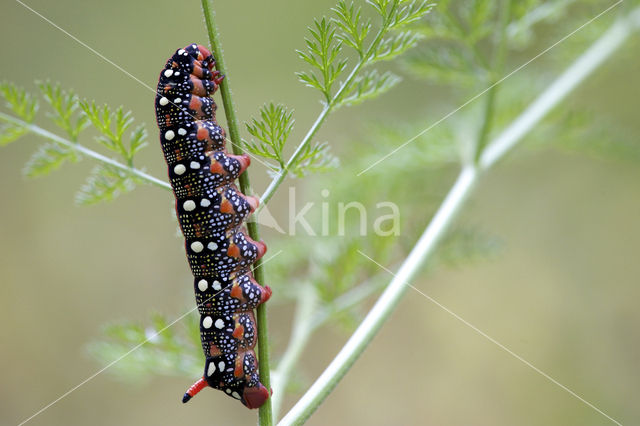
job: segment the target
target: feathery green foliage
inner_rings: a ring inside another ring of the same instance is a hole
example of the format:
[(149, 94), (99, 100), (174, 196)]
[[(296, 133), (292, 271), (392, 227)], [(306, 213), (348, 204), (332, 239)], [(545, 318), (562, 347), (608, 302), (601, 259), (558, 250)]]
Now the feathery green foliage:
[[(381, 61), (393, 59), (415, 46), (421, 35), (406, 27), (429, 12), (434, 4), (418, 0), (383, 0), (366, 2), (378, 16), (376, 22), (364, 16), (361, 6), (341, 0), (332, 10), (333, 16), (316, 19), (309, 29), (309, 36), (305, 39), (306, 49), (297, 51), (298, 55), (312, 69), (296, 72), (300, 82), (321, 92), (325, 108), (288, 161), (284, 160), (283, 153), (286, 140), (263, 130), (270, 123), (293, 123), (292, 113), (288, 112), (286, 107), (264, 107), (260, 113), (262, 120), (253, 119), (250, 124), (246, 124), (248, 131), (259, 140), (259, 145), (249, 143), (246, 148), (255, 154), (278, 162), (278, 166), (271, 166), (274, 176), (274, 180), (265, 194), (266, 201), (289, 172), (299, 177), (314, 172), (324, 171), (337, 165), (336, 159), (330, 155), (325, 144), (312, 144), (312, 139), (330, 111), (343, 106), (356, 105), (366, 100), (375, 98), (388, 91), (400, 81), (400, 77), (390, 71), (364, 70), (369, 66)], [(287, 136), (292, 128), (287, 127)]]
[(63, 145), (51, 142), (42, 145), (36, 150), (24, 166), (23, 171), (25, 176), (32, 178), (48, 174), (58, 168), (67, 161), (77, 161), (79, 157), (73, 149)]
[(85, 114), (77, 114), (80, 108), (80, 101), (76, 94), (70, 90), (69, 91), (62, 89), (59, 83), (54, 85), (48, 82), (38, 84), (42, 94), (53, 110), (53, 113), (47, 114), (57, 126), (65, 130), (73, 142), (77, 142), (80, 132), (89, 125), (88, 118)]
[[(153, 313), (147, 326), (131, 322), (123, 322), (107, 325), (104, 329), (105, 340), (93, 341), (88, 347), (90, 353), (104, 364), (108, 364), (120, 358), (113, 366), (112, 372), (122, 379), (130, 381), (144, 381), (155, 375), (178, 376), (192, 376), (194, 372), (201, 369), (201, 349), (197, 314), (193, 313), (178, 324), (173, 324), (163, 315), (159, 313)], [(132, 347), (138, 347), (135, 351), (131, 351)]]
[[(93, 170), (85, 183), (76, 195), (76, 203), (85, 205), (94, 204), (103, 201), (110, 201), (119, 195), (130, 191), (138, 184), (149, 180), (157, 185), (160, 181), (134, 168), (134, 156), (146, 145), (147, 133), (143, 125), (136, 126), (126, 138), (126, 133), (131, 127), (134, 121), (131, 112), (126, 112), (122, 106), (113, 111), (107, 106), (97, 107), (95, 102), (81, 101), (73, 91), (63, 89), (60, 85), (41, 81), (38, 86), (44, 99), (50, 108), (46, 115), (56, 127), (61, 128), (68, 136), (69, 140), (49, 132), (34, 124), (35, 115), (39, 108), (36, 98), (25, 90), (10, 83), (0, 83), (0, 92), (14, 117), (0, 112), (0, 119), (6, 123), (0, 131), (0, 144), (11, 142), (30, 132), (44, 137), (50, 141), (39, 147), (25, 165), (24, 175), (31, 178), (45, 175), (59, 168), (66, 162), (76, 162), (83, 158), (82, 153), (101, 162)], [(101, 145), (120, 157), (123, 163), (111, 159), (79, 143), (79, 137), (82, 131), (92, 125), (100, 134), (95, 138)]]
[(259, 141), (257, 142), (253, 141), (249, 142), (243, 140), (243, 145), (249, 152), (267, 159), (271, 159), (277, 161), (278, 165), (271, 166), (273, 171), (284, 166), (285, 162), (283, 155), (283, 150), (286, 142), (294, 126), (293, 111), (288, 111), (285, 106), (271, 103), (262, 107), (260, 111), (260, 120), (253, 118), (250, 123), (245, 123), (246, 128), (249, 133)]
[(113, 111), (106, 104), (101, 107), (96, 106), (95, 102), (81, 101), (80, 106), (85, 114), (91, 122), (102, 134), (95, 139), (109, 150), (119, 155), (125, 160), (127, 165), (133, 168), (133, 159), (136, 153), (146, 145), (147, 132), (143, 125), (139, 125), (132, 130), (129, 137), (129, 143), (127, 144), (124, 139), (125, 132), (129, 129), (134, 120), (130, 111), (125, 112), (122, 106)]

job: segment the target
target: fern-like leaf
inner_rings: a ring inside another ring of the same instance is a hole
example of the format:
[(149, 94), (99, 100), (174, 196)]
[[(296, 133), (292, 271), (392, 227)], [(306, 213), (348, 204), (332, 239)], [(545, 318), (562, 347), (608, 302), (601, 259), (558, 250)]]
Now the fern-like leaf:
[(375, 69), (364, 73), (362, 76), (355, 79), (354, 83), (345, 90), (343, 98), (339, 99), (336, 103), (336, 107), (344, 105), (354, 105), (362, 102), (368, 99), (374, 98), (386, 92), (400, 82), (400, 78), (396, 75), (390, 72), (380, 73)]
[(80, 109), (79, 99), (73, 91), (62, 89), (59, 84), (52, 84), (49, 82), (44, 82), (38, 84), (41, 91), (45, 99), (52, 108), (54, 113), (48, 114), (55, 124), (66, 131), (72, 141), (77, 142), (79, 133), (89, 125), (87, 114), (77, 114)]
[(312, 145), (308, 145), (296, 162), (292, 167), (290, 171), (297, 177), (302, 177), (311, 174), (311, 173), (322, 172), (335, 168), (339, 165), (339, 159), (330, 153), (330, 146), (326, 143), (317, 143)]
[(128, 166), (133, 166), (133, 160), (134, 156), (142, 147), (146, 146), (146, 140), (147, 134), (142, 126), (136, 127), (131, 133), (128, 145), (124, 139), (124, 134), (134, 122), (131, 111), (125, 111), (122, 106), (113, 111), (106, 105), (99, 107), (93, 102), (81, 101), (80, 106), (91, 122), (102, 134), (96, 138), (97, 141), (110, 150), (120, 155), (126, 162)]
[(7, 108), (8, 108), (24, 121), (28, 123), (32, 122), (39, 107), (37, 100), (29, 93), (26, 90), (8, 82), (0, 82), (0, 93), (5, 100)]
[(107, 165), (100, 165), (95, 167), (85, 183), (78, 192), (75, 198), (77, 204), (82, 205), (90, 205), (105, 201), (110, 201), (122, 194), (129, 192), (134, 189), (136, 182), (132, 175), (118, 168)]
[(296, 74), (302, 83), (319, 90), (324, 94), (327, 103), (331, 98), (333, 85), (345, 68), (347, 63), (346, 59), (338, 59), (338, 55), (342, 49), (342, 42), (340, 38), (336, 36), (336, 26), (334, 21), (323, 19), (314, 21), (314, 26), (309, 28), (309, 32), (311, 36), (305, 39), (307, 47), (306, 51), (297, 51), (299, 57), (318, 71), (310, 72), (300, 72)]
[(23, 172), (25, 176), (32, 178), (39, 176), (45, 175), (57, 169), (66, 161), (77, 161), (78, 157), (75, 151), (69, 148), (53, 142), (42, 145), (31, 157), (25, 165)]
[(11, 123), (9, 123), (0, 127), (0, 146), (8, 144), (16, 140), (22, 136), (27, 133), (27, 129), (25, 127), (16, 125)]
[(280, 168), (284, 166), (285, 161), (283, 155), (283, 150), (287, 140), (294, 126), (293, 111), (288, 111), (285, 106), (271, 103), (262, 107), (260, 111), (260, 119), (252, 119), (250, 123), (245, 123), (248, 132), (257, 140), (248, 141), (242, 140), (246, 149), (253, 154), (277, 161)]

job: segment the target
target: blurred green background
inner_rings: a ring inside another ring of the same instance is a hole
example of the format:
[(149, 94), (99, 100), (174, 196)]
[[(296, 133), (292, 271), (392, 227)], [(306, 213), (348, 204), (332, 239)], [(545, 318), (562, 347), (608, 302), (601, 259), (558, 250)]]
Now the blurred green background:
[[(504, 248), (496, 257), (456, 269), (439, 269), (416, 280), (415, 285), (625, 425), (640, 422), (640, 311), (637, 304), (640, 299), (640, 163), (608, 160), (548, 149), (531, 151), (524, 145), (482, 180), (461, 217), (500, 238)], [(1, 209), (0, 228), (0, 339), (2, 346), (0, 424), (19, 423), (102, 367), (86, 354), (86, 344), (100, 335), (103, 324), (123, 319), (145, 321), (154, 310), (175, 319), (192, 305), (191, 280), (172, 216), (173, 200), (169, 193), (146, 185), (110, 204), (76, 208), (72, 196), (94, 164), (89, 161), (66, 167), (45, 179), (25, 180), (20, 171), (41, 140), (30, 135), (0, 150)], [(308, 424), (561, 425), (608, 425), (605, 418), (447, 314), (412, 290), (361, 358)], [(239, 118), (246, 120), (266, 101), (283, 102), (296, 109), (297, 128), (291, 140), (298, 139), (320, 110), (316, 95), (297, 82), (293, 72), (301, 67), (294, 50), (302, 47), (307, 25), (335, 4), (331, 0), (308, 2), (215, 2)], [(152, 145), (138, 155), (137, 164), (163, 179), (166, 172), (154, 125), (153, 93), (63, 34), (18, 3), (5, 0), (0, 17), (0, 57), (4, 58), (1, 77), (35, 91), (34, 80), (55, 80), (86, 98), (131, 109), (137, 120), (147, 123)], [(158, 72), (173, 50), (192, 41), (207, 43), (199, 2), (84, 2), (31, 0), (29, 5), (155, 89)], [(190, 379), (151, 377), (143, 383), (120, 382), (108, 373), (101, 374), (32, 420), (32, 425), (193, 424), (254, 424), (255, 414), (217, 393), (206, 392), (183, 407), (179, 400)], [(377, 100), (333, 115), (318, 137), (336, 148), (361, 135), (370, 122), (403, 120), (425, 127), (446, 113), (450, 94), (408, 76), (393, 92)], [(639, 138), (640, 65), (636, 43), (627, 45), (567, 100), (559, 109), (583, 108)], [(304, 354), (298, 377), (313, 381), (349, 336), (340, 330), (323, 329)], [(289, 335), (292, 308), (276, 302), (270, 312), (273, 355), (280, 355)], [(530, 66), (546, 72), (545, 61), (570, 61), (589, 44), (557, 48)], [(250, 172), (256, 193), (262, 193), (270, 179), (256, 161)], [(277, 204), (287, 192), (284, 187), (269, 205), (276, 219), (286, 211)], [(312, 176), (299, 187), (322, 181), (331, 186), (331, 175)], [(266, 228), (261, 236), (267, 241), (284, 237)], [(552, 43), (541, 41), (534, 53)], [(297, 398), (285, 399), (285, 410)]]

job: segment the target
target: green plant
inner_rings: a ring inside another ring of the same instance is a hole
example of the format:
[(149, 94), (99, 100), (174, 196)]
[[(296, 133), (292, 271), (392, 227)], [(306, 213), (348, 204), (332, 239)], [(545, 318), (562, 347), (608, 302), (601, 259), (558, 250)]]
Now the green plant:
[[(302, 236), (277, 242), (283, 252), (270, 263), (268, 281), (260, 264), (255, 271), (258, 282), (272, 284), (297, 282), (287, 290), (297, 306), (291, 336), (273, 376), (274, 399), (260, 411), (260, 424), (272, 424), (277, 417), (284, 393), (291, 383), (291, 374), (314, 331), (330, 322), (355, 333), (327, 370), (283, 419), (283, 424), (296, 424), (310, 416), (359, 356), (397, 304), (410, 281), (426, 264), (455, 264), (495, 253), (496, 239), (469, 225), (454, 226), (454, 218), (480, 178), (526, 135), (539, 147), (552, 136), (565, 142), (568, 149), (583, 149), (602, 155), (614, 151), (579, 117), (558, 115), (552, 120), (542, 118), (610, 56), (639, 26), (638, 10), (627, 11), (582, 57), (545, 88), (530, 87), (522, 92), (497, 84), (504, 80), (510, 53), (528, 47), (535, 36), (535, 26), (566, 14), (572, 1), (444, 1), (425, 19), (433, 5), (423, 1), (378, 0), (361, 7), (340, 0), (329, 17), (318, 18), (310, 28), (305, 50), (297, 52), (308, 70), (297, 73), (300, 82), (317, 91), (323, 103), (320, 113), (294, 148), (288, 145), (295, 121), (293, 111), (285, 105), (267, 104), (245, 124), (247, 138), (242, 138), (227, 77), (220, 88), (234, 153), (243, 148), (268, 162), (273, 179), (261, 198), (264, 207), (290, 174), (297, 177), (328, 170), (332, 172), (331, 202), (357, 199), (368, 206), (376, 203), (378, 193), (396, 193), (407, 213), (403, 218), (403, 234), (358, 238), (356, 221), (346, 221), (346, 239), (328, 224), (329, 237), (321, 239)], [(10, 113), (0, 113), (3, 124), (1, 143), (8, 143), (31, 132), (48, 140), (28, 162), (24, 173), (30, 177), (45, 175), (67, 163), (90, 157), (99, 164), (75, 198), (81, 205), (108, 201), (144, 182), (170, 190), (169, 185), (135, 167), (134, 158), (147, 141), (144, 127), (132, 127), (133, 119), (123, 108), (98, 107), (51, 83), (40, 84), (41, 95), (50, 107), (49, 119), (67, 136), (58, 136), (33, 123), (40, 104), (32, 94), (5, 82), (0, 87)], [(354, 142), (341, 154), (353, 160), (336, 170), (337, 160), (326, 144), (315, 142), (317, 132), (332, 112), (382, 95), (401, 80), (380, 63), (389, 60), (403, 64), (408, 71), (435, 84), (455, 87), (459, 96), (452, 106), (476, 98), (483, 107), (463, 110), (464, 119), (426, 128), (411, 123), (371, 126), (367, 145)], [(141, 373), (188, 375), (200, 357), (195, 328), (187, 326), (173, 331), (166, 328), (169, 323), (161, 314), (150, 319), (151, 327), (128, 323), (107, 327), (105, 339), (91, 344), (91, 349), (105, 364), (157, 331), (165, 330), (138, 350), (135, 356), (113, 366), (125, 378), (138, 380)], [(210, 38), (221, 71), (228, 75), (210, 2), (203, 0), (202, 4)], [(266, 311), (261, 307), (259, 314), (260, 370), (268, 387), (269, 364)], [(386, 271), (380, 267), (391, 262), (400, 268), (363, 322), (362, 303), (386, 287)], [(97, 132), (95, 149), (79, 142), (87, 127)], [(620, 148), (621, 156), (637, 155), (639, 147), (631, 141)], [(429, 176), (409, 194), (402, 189), (417, 176)], [(562, 132), (573, 132), (595, 143), (572, 144), (576, 136), (557, 137)], [(449, 192), (445, 184), (457, 166), (463, 169)], [(242, 192), (251, 193), (247, 173), (240, 180)], [(249, 230), (253, 239), (259, 239), (257, 225), (251, 222)], [(400, 62), (403, 54), (421, 43), (415, 53)], [(117, 160), (96, 152), (99, 145)], [(434, 216), (417, 241), (427, 217)], [(539, 94), (528, 106), (523, 100)], [(487, 88), (483, 98), (473, 96)]]

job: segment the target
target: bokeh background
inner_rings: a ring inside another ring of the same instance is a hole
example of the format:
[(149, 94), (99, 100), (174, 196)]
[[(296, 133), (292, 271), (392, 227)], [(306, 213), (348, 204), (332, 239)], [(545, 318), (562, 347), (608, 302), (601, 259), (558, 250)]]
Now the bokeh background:
[[(483, 178), (461, 217), (501, 239), (501, 250), (495, 256), (457, 268), (440, 268), (420, 276), (415, 285), (622, 423), (633, 424), (640, 422), (640, 309), (640, 261), (640, 163), (550, 149), (529, 150), (526, 143)], [(17, 424), (102, 367), (86, 350), (87, 344), (101, 335), (103, 324), (124, 319), (146, 322), (151, 311), (177, 318), (191, 303), (191, 283), (180, 239), (176, 238), (170, 193), (146, 185), (108, 204), (79, 208), (72, 197), (93, 165), (89, 160), (70, 166), (42, 179), (25, 180), (20, 169), (41, 141), (31, 135), (0, 149), (0, 343), (0, 424)], [(409, 290), (399, 309), (308, 424), (561, 425), (601, 425), (608, 420), (415, 293)], [(293, 72), (302, 68), (294, 50), (302, 47), (307, 25), (334, 5), (331, 0), (308, 2), (215, 2), (239, 117), (247, 120), (265, 101), (283, 102), (295, 109), (297, 124), (294, 142), (320, 111), (317, 95), (297, 82)], [(165, 168), (155, 131), (152, 93), (16, 2), (4, 0), (0, 17), (1, 77), (36, 91), (34, 81), (49, 79), (99, 102), (131, 109), (137, 120), (148, 124), (151, 144), (136, 159), (153, 175), (164, 177)], [(154, 88), (160, 67), (175, 48), (207, 39), (198, 2), (87, 2), (30, 0), (27, 4)], [(135, 383), (121, 381), (106, 371), (29, 422), (34, 425), (253, 424), (256, 416), (231, 399), (208, 391), (184, 406), (178, 401), (191, 378), (150, 377)], [(450, 93), (408, 76), (393, 92), (377, 100), (333, 115), (318, 137), (339, 147), (362, 135), (370, 123), (404, 121), (425, 127), (443, 115)], [(586, 108), (637, 140), (639, 133), (640, 68), (636, 42), (627, 45), (561, 105), (559, 109)], [(341, 328), (327, 328), (319, 332), (303, 356), (297, 377), (306, 385), (317, 376), (349, 337)], [(277, 359), (288, 338), (293, 308), (277, 301), (270, 311), (273, 356)], [(571, 61), (588, 43), (558, 48), (529, 66), (544, 75), (546, 61)], [(264, 169), (254, 162), (250, 175), (257, 194), (262, 192), (270, 180)], [(303, 192), (306, 184), (332, 186), (330, 173), (296, 183)], [(285, 189), (272, 201), (274, 217), (284, 217)], [(263, 239), (290, 238), (265, 229)], [(294, 394), (285, 400), (285, 409), (297, 399)], [(550, 44), (542, 40), (534, 53)]]

